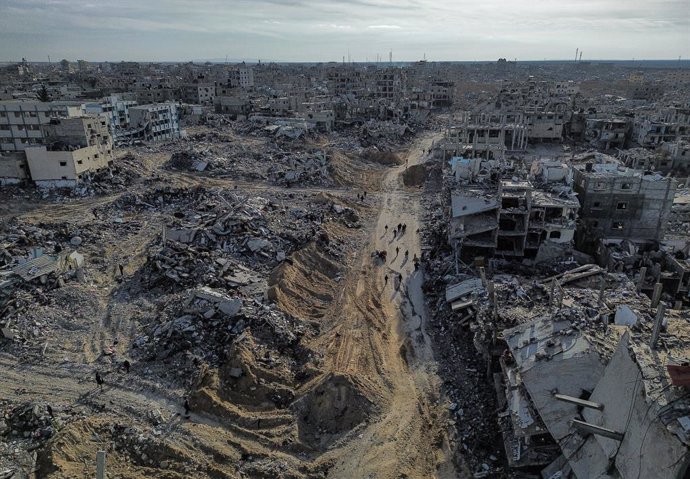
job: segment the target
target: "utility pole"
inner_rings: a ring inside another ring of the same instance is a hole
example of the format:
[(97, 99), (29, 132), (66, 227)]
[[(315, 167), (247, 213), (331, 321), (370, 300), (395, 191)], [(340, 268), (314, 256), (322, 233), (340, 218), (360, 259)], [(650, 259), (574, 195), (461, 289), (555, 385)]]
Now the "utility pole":
[(658, 308), (653, 329), (653, 331), (650, 343), (650, 347), (652, 350), (656, 349), (656, 345), (663, 321), (665, 312), (665, 307), (662, 303)]
[(105, 465), (106, 467), (106, 455), (105, 451), (98, 451), (96, 458), (97, 463), (96, 476), (97, 479), (105, 479), (106, 470)]

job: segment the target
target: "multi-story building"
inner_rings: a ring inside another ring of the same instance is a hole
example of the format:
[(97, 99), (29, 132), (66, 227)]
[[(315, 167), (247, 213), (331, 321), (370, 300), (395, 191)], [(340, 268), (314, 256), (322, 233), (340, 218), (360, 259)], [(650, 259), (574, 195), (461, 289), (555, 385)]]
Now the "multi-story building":
[(455, 86), (454, 82), (442, 80), (435, 80), (431, 82), (429, 89), (429, 99), (431, 107), (444, 107), (451, 106), (454, 100)]
[(175, 89), (163, 87), (139, 89), (136, 92), (138, 104), (145, 104), (165, 102), (175, 100), (177, 95), (176, 94)]
[(373, 96), (376, 98), (397, 101), (401, 100), (405, 96), (406, 86), (406, 80), (404, 70), (397, 68), (384, 68), (376, 71), (374, 77), (374, 85)]
[(228, 84), (233, 87), (237, 87), (246, 89), (254, 87), (254, 73), (253, 68), (245, 66), (239, 66), (232, 69), (228, 72)]
[(133, 98), (126, 98), (126, 95), (110, 95), (99, 102), (85, 103), (83, 107), (86, 114), (91, 115), (104, 114), (109, 117), (109, 123), (111, 130), (111, 136), (116, 137), (116, 132), (121, 129), (128, 127), (130, 122), (129, 108), (138, 104)]
[(184, 102), (193, 104), (208, 105), (212, 104), (215, 97), (215, 85), (211, 84), (193, 83), (194, 84), (183, 85), (181, 88), (181, 97)]
[[(492, 181), (473, 182), (476, 172), (487, 169), (487, 165), (479, 165), (480, 160), (454, 159), (456, 174), (466, 184), (451, 196), (451, 217), (449, 223), (449, 242), (462, 258), (469, 259), (476, 256), (500, 256), (512, 258), (537, 258), (541, 247), (548, 242), (562, 246), (572, 246), (576, 228), (576, 220), (579, 204), (564, 181), (568, 176), (545, 173), (542, 182), (553, 185), (561, 183), (560, 194), (538, 189), (530, 181), (510, 179)], [(567, 171), (567, 167), (559, 163), (550, 170)]]
[(126, 140), (131, 139), (147, 141), (156, 141), (174, 139), (180, 137), (179, 119), (178, 113), (177, 104), (172, 102), (165, 103), (133, 106), (129, 108), (130, 120), (130, 126), (128, 130), (118, 132), (118, 139)]
[(109, 167), (113, 160), (113, 145), (107, 117), (52, 118), (50, 124), (41, 126), (44, 134), (45, 145), (26, 148), (25, 152), (31, 178), (38, 187), (73, 187), (91, 173)]
[(546, 141), (552, 141), (559, 140), (563, 137), (565, 110), (565, 104), (561, 103), (554, 105), (554, 110), (546, 110), (535, 108), (525, 108), (524, 113), (527, 118), (528, 132), (528, 136), (531, 140)]
[(231, 115), (248, 115), (251, 111), (251, 102), (247, 96), (238, 94), (232, 95), (231, 94), (221, 95), (216, 94), (214, 101), (214, 108), (216, 113), (221, 113)]
[(41, 126), (49, 123), (51, 118), (79, 116), (82, 112), (81, 103), (22, 101), (0, 101), (0, 151), (21, 151), (28, 147), (42, 144), (44, 136)]
[(629, 124), (628, 120), (621, 118), (588, 118), (585, 123), (585, 140), (589, 142), (598, 149), (607, 150), (617, 148), (623, 148), (629, 128)]
[(588, 163), (574, 166), (574, 188), (581, 202), (579, 236), (589, 242), (597, 238), (612, 239), (627, 239), (643, 242), (663, 240), (677, 185), (674, 179), (661, 177), (657, 175), (646, 175), (641, 171), (629, 169), (616, 163), (600, 164)]
[(364, 96), (365, 88), (365, 82), (364, 75), (362, 71), (353, 67), (344, 65), (342, 66), (336, 66), (328, 69), (326, 77), (328, 88), (331, 93), (335, 95), (347, 95), (355, 97), (360, 97)]
[(475, 157), (503, 159), (507, 150), (523, 150), (527, 147), (528, 127), (522, 114), (473, 114), (469, 112), (463, 112), (459, 119), (449, 126), (439, 147), (443, 149), (445, 155), (477, 158)]

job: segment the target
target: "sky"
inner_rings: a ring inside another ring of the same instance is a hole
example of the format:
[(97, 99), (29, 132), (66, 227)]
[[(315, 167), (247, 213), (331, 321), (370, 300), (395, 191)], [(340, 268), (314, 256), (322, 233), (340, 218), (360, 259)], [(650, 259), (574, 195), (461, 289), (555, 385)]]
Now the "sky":
[(343, 61), (375, 61), (378, 54), (386, 61), (391, 50), (394, 61), (454, 61), (495, 60), (502, 57), (521, 60), (574, 59), (576, 47), (583, 52), (582, 59), (673, 59), (690, 57), (690, 0), (247, 0), (0, 0), (0, 61), (28, 60), (42, 61), (62, 59), (96, 61), (195, 61), (213, 59), (280, 61)]

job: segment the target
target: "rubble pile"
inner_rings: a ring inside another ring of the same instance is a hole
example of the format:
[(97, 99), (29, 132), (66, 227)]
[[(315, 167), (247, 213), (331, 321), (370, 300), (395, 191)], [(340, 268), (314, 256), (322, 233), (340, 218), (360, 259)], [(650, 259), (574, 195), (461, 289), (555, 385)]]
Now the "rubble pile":
[(8, 436), (11, 438), (16, 438), (31, 439), (35, 441), (41, 441), (46, 440), (52, 436), (55, 431), (52, 424), (52, 420), (45, 406), (37, 403), (29, 402), (14, 407), (4, 414), (4, 417), (0, 418), (0, 436)]
[(305, 199), (304, 207), (295, 206), (288, 208), (283, 205), (288, 201), (295, 205), (295, 195), (272, 195), (270, 199), (262, 196), (246, 197), (220, 190), (196, 190), (188, 198), (176, 198), (174, 204), (170, 198), (177, 195), (174, 191), (167, 190), (144, 197), (124, 196), (118, 201), (120, 207), (139, 208), (154, 204), (168, 204), (174, 215), (162, 233), (162, 241), (152, 246), (144, 273), (147, 288), (181, 288), (202, 285), (250, 291), (261, 285), (261, 277), (289, 257), (291, 253), (302, 248), (312, 241), (317, 241), (330, 256), (337, 258), (343, 255), (343, 244), (337, 240), (331, 240), (323, 227), (325, 222), (336, 221), (352, 228), (359, 228), (359, 217), (354, 209), (331, 203), (327, 198), (315, 194)]
[(273, 304), (265, 304), (262, 300), (235, 294), (231, 295), (208, 287), (191, 290), (188, 294), (174, 295), (175, 300), (168, 299), (168, 305), (155, 320), (146, 326), (144, 333), (135, 340), (133, 345), (138, 355), (147, 360), (167, 360), (181, 353), (189, 354), (211, 366), (218, 366), (226, 357), (227, 351), (235, 341), (242, 341), (243, 337), (250, 334), (254, 340), (270, 344), (272, 349), (284, 353), (292, 353), (300, 338), (312, 328), (279, 311)]
[(50, 326), (44, 314), (37, 314), (35, 306), (40, 305), (53, 309), (58, 317), (64, 317), (71, 314), (70, 309), (79, 302), (71, 301), (70, 307), (60, 306), (61, 302), (68, 298), (57, 298), (61, 295), (48, 295), (49, 291), (64, 288), (72, 281), (84, 281), (84, 258), (76, 249), (83, 241), (81, 237), (59, 228), (52, 230), (39, 226), (26, 225), (15, 218), (5, 224), (0, 231), (0, 326), (0, 338), (17, 341), (25, 345), (44, 340), (50, 331)]
[(297, 150), (288, 146), (285, 150), (275, 143), (265, 144), (257, 151), (244, 147), (240, 143), (227, 141), (222, 144), (215, 144), (211, 147), (194, 144), (185, 149), (174, 151), (165, 166), (171, 170), (203, 172), (212, 177), (226, 177), (248, 181), (259, 179), (282, 185), (325, 186), (333, 186), (331, 165), (326, 152), (315, 148), (301, 148)]
[(404, 123), (396, 123), (389, 121), (380, 121), (370, 120), (361, 126), (359, 132), (359, 139), (362, 146), (365, 147), (376, 146), (376, 147), (390, 150), (401, 145), (413, 136), (414, 130)]
[(38, 455), (36, 451), (48, 441), (63, 425), (62, 418), (57, 418), (57, 411), (54, 418), (46, 404), (35, 401), (16, 403), (0, 399), (0, 478), (4, 479), (25, 478), (31, 477), (36, 469)]

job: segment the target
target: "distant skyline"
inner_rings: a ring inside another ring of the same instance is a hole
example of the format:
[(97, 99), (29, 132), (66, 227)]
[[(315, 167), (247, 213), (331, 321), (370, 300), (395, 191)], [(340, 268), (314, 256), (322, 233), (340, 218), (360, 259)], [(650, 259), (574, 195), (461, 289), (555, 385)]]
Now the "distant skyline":
[(486, 0), (479, 2), (464, 0), (232, 0), (228, 1), (212, 0), (0, 0), (0, 61), (19, 60), (23, 57), (30, 61), (62, 60), (117, 61), (184, 61), (222, 58), (298, 62), (357, 61), (387, 61), (392, 49), (394, 61), (416, 61), (425, 57), (430, 61), (460, 61), (508, 59), (529, 60), (574, 60), (576, 47), (583, 52), (582, 60), (621, 59), (688, 59), (690, 55), (690, 10), (688, 0)]

